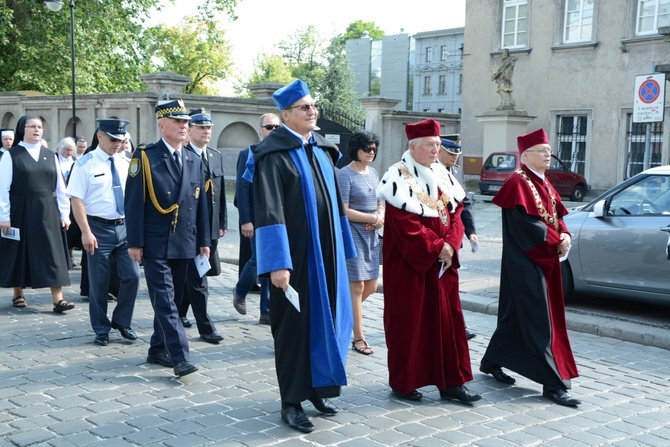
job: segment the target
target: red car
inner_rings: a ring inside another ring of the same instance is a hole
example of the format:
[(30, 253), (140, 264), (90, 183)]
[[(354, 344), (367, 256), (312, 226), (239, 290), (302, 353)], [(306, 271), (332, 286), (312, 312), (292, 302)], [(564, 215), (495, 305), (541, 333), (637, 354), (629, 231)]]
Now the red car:
[[(489, 194), (494, 195), (500, 188), (506, 179), (514, 172), (520, 168), (520, 153), (510, 151), (508, 152), (495, 152), (491, 153), (482, 166), (479, 184), (479, 188), (482, 194)], [(586, 179), (580, 174), (570, 171), (565, 164), (552, 154), (552, 162), (545, 174), (559, 194), (562, 196), (569, 197), (571, 201), (582, 201), (586, 192), (590, 189)]]

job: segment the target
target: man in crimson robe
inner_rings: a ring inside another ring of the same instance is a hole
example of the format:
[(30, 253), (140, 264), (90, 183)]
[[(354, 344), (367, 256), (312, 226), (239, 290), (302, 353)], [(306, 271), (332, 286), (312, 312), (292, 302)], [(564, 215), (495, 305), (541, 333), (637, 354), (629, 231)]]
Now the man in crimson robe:
[(517, 138), (522, 167), (508, 178), (492, 201), (502, 208), (503, 248), (497, 326), (480, 366), (480, 371), (491, 375), (499, 382), (513, 384), (516, 380), (503, 372), (502, 366), (543, 385), (543, 395), (560, 405), (576, 406), (582, 403), (569, 395), (570, 379), (579, 376), (567, 333), (561, 275), (560, 258), (566, 257), (570, 247), (571, 237), (563, 219), (568, 212), (562, 203), (559, 195), (544, 175), (551, 162), (551, 146), (543, 128)]
[(459, 292), (458, 269), (460, 265), (458, 256), (465, 229), (460, 217), (465, 193), (458, 181), (441, 165), (435, 163), (440, 149), (440, 124), (433, 119), (405, 125), (410, 148), (403, 155), (401, 161), (391, 166), (382, 179), (377, 190), (378, 198), (386, 200), (386, 216), (383, 249), (384, 281), (384, 324), (388, 355), (389, 383), (395, 397), (408, 400), (419, 400), (423, 396), (416, 388), (432, 385), (437, 387), (442, 399), (473, 403), (482, 397), (471, 392), (463, 385), (473, 379)]
[(306, 84), (299, 79), (273, 93), (273, 98), (280, 112), (283, 126), (271, 132), (253, 151), (253, 162), (248, 164), (248, 174), (253, 174), (253, 186), (258, 274), (271, 279), (270, 301), (271, 329), (274, 340), (276, 369), (282, 404), (281, 419), (291, 427), (302, 432), (312, 432), (314, 427), (301, 406), (302, 401), (309, 400), (318, 411), (327, 415), (337, 413), (337, 409), (323, 399), (340, 396), (341, 386), (346, 385), (345, 366), (353, 320), (345, 257), (355, 257), (355, 249), (336, 181), (334, 165), (341, 154), (334, 145), (314, 132), (319, 112)]

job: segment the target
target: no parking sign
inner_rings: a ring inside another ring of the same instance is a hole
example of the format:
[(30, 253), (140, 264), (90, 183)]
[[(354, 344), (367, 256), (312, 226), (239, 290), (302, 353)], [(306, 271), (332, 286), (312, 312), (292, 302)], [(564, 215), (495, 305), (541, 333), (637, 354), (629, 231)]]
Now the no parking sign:
[(665, 86), (665, 73), (660, 74), (640, 75), (635, 77), (635, 94), (633, 114), (633, 122), (638, 123), (643, 123), (662, 122), (664, 118)]

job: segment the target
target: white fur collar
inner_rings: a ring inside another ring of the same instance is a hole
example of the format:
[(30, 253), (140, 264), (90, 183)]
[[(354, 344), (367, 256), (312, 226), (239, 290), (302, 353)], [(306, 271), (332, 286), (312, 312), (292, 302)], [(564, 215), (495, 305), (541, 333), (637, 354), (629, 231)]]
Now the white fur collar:
[(438, 217), (438, 211), (433, 205), (438, 198), (438, 189), (447, 198), (446, 205), (450, 213), (454, 212), (457, 206), (465, 197), (465, 193), (459, 182), (440, 164), (434, 164), (430, 167), (426, 167), (416, 162), (408, 150), (403, 154), (402, 161), (391, 166), (381, 180), (377, 189), (377, 197), (387, 201), (390, 205), (414, 214), (429, 217)]

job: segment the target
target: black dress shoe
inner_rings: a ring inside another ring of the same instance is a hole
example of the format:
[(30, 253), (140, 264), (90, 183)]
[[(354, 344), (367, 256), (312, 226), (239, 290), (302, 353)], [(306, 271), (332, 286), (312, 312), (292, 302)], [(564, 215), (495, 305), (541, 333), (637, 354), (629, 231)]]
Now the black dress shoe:
[(159, 364), (166, 367), (173, 367), (174, 364), (168, 357), (164, 352), (160, 352), (156, 354), (149, 354), (147, 357), (147, 363), (154, 364)]
[(184, 360), (174, 365), (174, 374), (179, 377), (181, 377), (192, 373), (198, 370), (198, 367), (185, 360)]
[(480, 366), (480, 371), (485, 374), (491, 374), (496, 381), (506, 384), (511, 385), (515, 383), (515, 379), (504, 372), (501, 367), (496, 366), (492, 367), (488, 366)]
[(406, 394), (400, 393), (394, 390), (392, 390), (392, 395), (400, 399), (413, 401), (417, 401), (421, 399), (423, 397), (422, 393), (421, 393), (416, 390), (415, 390), (410, 393)]
[(476, 337), (476, 333), (475, 333), (471, 331), (466, 328), (466, 336), (467, 340), (470, 340)]
[(180, 317), (181, 322), (184, 327), (188, 328), (192, 327), (192, 323), (187, 319), (189, 318), (184, 317)]
[(543, 389), (543, 396), (548, 398), (560, 405), (567, 406), (575, 407), (581, 404), (581, 401), (577, 399), (572, 397), (566, 390), (560, 389), (555, 390), (551, 390)]
[(290, 407), (281, 409), (281, 419), (288, 425), (292, 428), (301, 432), (305, 433), (309, 433), (313, 431), (315, 427), (307, 417), (304, 411), (301, 407), (290, 406)]
[(271, 323), (269, 314), (262, 314), (259, 319), (259, 324), (270, 325)]
[(133, 329), (128, 327), (129, 328), (123, 327), (114, 322), (112, 322), (111, 325), (112, 328), (118, 330), (123, 338), (130, 340), (136, 340), (137, 336)]
[(108, 344), (109, 339), (108, 334), (97, 334), (94, 343), (99, 346), (107, 346)]
[(440, 390), (440, 395), (442, 399), (447, 400), (457, 400), (465, 403), (469, 403), (477, 401), (481, 399), (481, 395), (472, 393), (464, 386), (459, 386), (457, 387), (449, 387), (443, 390)]
[(217, 344), (225, 338), (216, 332), (211, 332), (213, 333), (206, 334), (202, 334), (200, 335), (201, 339), (209, 343), (216, 344)]
[(336, 414), (340, 410), (329, 402), (329, 401), (319, 397), (314, 398), (310, 398), (309, 400), (317, 410), (324, 414), (329, 415)]

